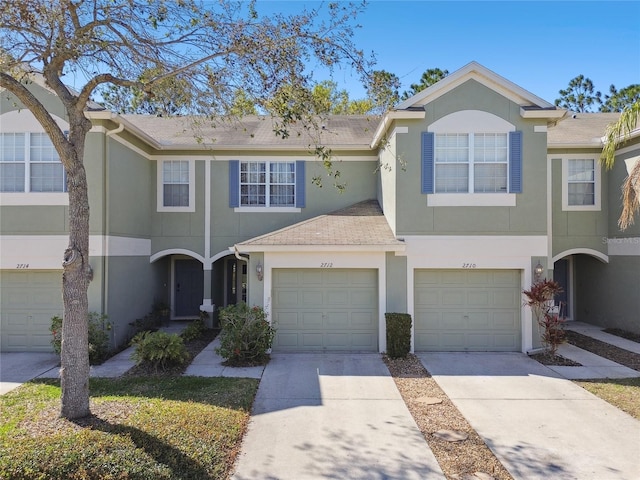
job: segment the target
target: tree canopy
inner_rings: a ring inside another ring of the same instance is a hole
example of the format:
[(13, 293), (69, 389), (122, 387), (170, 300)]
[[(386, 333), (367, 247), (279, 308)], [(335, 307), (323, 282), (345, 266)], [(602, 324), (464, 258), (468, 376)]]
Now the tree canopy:
[(448, 70), (442, 70), (439, 68), (433, 68), (431, 69), (427, 69), (422, 75), (419, 81), (419, 83), (410, 85), (410, 90), (402, 93), (401, 100), (406, 100), (416, 94), (432, 85), (446, 77), (449, 73)]
[[(38, 120), (56, 148), (66, 173), (69, 202), (69, 244), (63, 256), (63, 320), (61, 361), (62, 417), (79, 418), (89, 414), (88, 303), (87, 291), (92, 272), (89, 263), (89, 207), (84, 158), (85, 139), (92, 126), (84, 111), (98, 88), (112, 86), (128, 88), (140, 93), (141, 106), (156, 89), (170, 92), (176, 87), (186, 94), (178, 100), (187, 111), (205, 114), (232, 110), (239, 102), (237, 91), (242, 90), (256, 105), (263, 105), (285, 86), (293, 91), (310, 89), (312, 85), (308, 71), (316, 67), (332, 69), (341, 64), (364, 78), (371, 64), (352, 41), (355, 20), (364, 7), (340, 2), (321, 4), (317, 8), (302, 10), (299, 14), (260, 16), (256, 2), (201, 2), (197, 0), (23, 0), (0, 3), (0, 86), (15, 96)], [(44, 105), (30, 90), (28, 85), (35, 71), (40, 72), (49, 88), (57, 95), (68, 115), (69, 132), (62, 131)], [(274, 132), (286, 137), (290, 122), (313, 124), (310, 105), (294, 99), (277, 104)], [(64, 83), (65, 74), (86, 80), (78, 92), (71, 91)], [(178, 105), (172, 100), (161, 108), (171, 112)], [(330, 163), (327, 152), (320, 149), (323, 161)], [(148, 105), (154, 111), (158, 105)]]

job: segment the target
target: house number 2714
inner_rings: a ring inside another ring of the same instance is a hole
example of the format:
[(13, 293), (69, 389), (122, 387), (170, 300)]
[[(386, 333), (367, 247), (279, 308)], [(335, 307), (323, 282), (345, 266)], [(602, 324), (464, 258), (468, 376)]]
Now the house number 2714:
[(462, 266), (463, 269), (474, 269), (476, 268), (476, 264), (474, 263), (463, 263)]

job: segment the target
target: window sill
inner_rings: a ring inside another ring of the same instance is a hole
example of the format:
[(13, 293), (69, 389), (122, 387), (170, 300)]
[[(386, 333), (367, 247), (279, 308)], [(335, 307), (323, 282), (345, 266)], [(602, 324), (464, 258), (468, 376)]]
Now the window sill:
[(195, 206), (180, 207), (162, 206), (158, 206), (157, 208), (157, 212), (162, 212), (167, 213), (165, 212), (182, 213), (191, 213), (195, 212)]
[(601, 209), (600, 205), (563, 205), (562, 211), (601, 211)]
[(235, 207), (233, 212), (240, 213), (255, 213), (259, 212), (280, 213), (297, 213), (301, 212), (301, 208), (293, 207), (255, 207), (246, 206), (242, 207)]
[(478, 193), (474, 194), (462, 193), (443, 193), (441, 194), (429, 194), (427, 197), (427, 206), (431, 207), (460, 206), (497, 206), (516, 207), (516, 194), (510, 193)]
[(27, 193), (23, 192), (5, 192), (0, 194), (0, 205), (5, 206), (69, 206), (69, 201), (68, 194), (65, 192), (31, 192)]

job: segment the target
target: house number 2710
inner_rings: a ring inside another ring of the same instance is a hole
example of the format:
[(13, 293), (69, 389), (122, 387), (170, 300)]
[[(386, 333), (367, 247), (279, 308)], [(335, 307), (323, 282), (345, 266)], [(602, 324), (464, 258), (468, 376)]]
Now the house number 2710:
[(325, 263), (321, 263), (320, 266), (322, 268), (331, 268), (333, 267), (333, 263), (331, 262), (323, 262)]

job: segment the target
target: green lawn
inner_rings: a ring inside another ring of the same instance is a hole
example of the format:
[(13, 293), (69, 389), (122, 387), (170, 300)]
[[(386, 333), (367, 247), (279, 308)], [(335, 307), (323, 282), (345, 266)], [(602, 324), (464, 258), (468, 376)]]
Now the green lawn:
[(59, 419), (60, 389), (58, 381), (34, 381), (0, 397), (0, 479), (102, 479), (228, 479), (249, 418), (250, 410), (259, 381), (250, 379), (185, 377), (150, 378), (142, 377), (126, 377), (115, 379), (90, 379), (92, 417), (78, 422)]
[(640, 421), (640, 378), (628, 378), (626, 379), (599, 379), (579, 381), (574, 382), (590, 392), (622, 410)]

